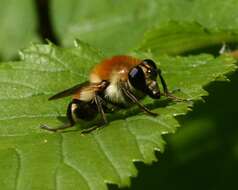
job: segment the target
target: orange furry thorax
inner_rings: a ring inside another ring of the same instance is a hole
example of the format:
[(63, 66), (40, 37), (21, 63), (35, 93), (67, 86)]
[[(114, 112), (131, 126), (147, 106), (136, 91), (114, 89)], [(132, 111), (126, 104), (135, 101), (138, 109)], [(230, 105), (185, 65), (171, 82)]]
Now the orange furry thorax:
[(110, 80), (114, 75), (118, 75), (118, 77), (122, 80), (126, 80), (128, 76), (128, 72), (129, 72), (131, 68), (140, 63), (140, 60), (130, 56), (126, 56), (122, 55), (120, 56), (115, 56), (111, 58), (103, 60), (103, 61), (95, 66), (92, 70), (90, 76), (90, 82), (99, 82), (103, 80), (107, 80), (110, 81)]

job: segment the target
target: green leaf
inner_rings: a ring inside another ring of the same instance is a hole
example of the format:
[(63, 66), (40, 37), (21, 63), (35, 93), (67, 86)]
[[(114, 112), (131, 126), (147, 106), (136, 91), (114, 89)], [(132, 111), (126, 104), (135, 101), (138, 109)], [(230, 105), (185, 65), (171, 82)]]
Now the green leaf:
[(155, 54), (166, 54), (175, 55), (188, 53), (189, 51), (193, 51), (199, 49), (205, 48), (211, 46), (221, 46), (226, 43), (238, 43), (238, 32), (234, 31), (209, 30), (196, 23), (186, 22), (180, 23), (174, 22), (170, 22), (153, 29), (152, 29), (146, 33), (144, 40), (138, 49), (141, 51), (150, 51)]
[[(0, 184), (2, 189), (6, 190), (15, 189), (33, 190), (42, 189), (83, 189), (107, 189), (106, 183), (114, 183), (120, 186), (130, 185), (130, 177), (137, 175), (137, 171), (133, 162), (141, 161), (147, 163), (151, 163), (156, 160), (154, 150), (163, 151), (164, 145), (163, 134), (174, 133), (179, 124), (175, 117), (182, 114), (186, 114), (192, 102), (172, 102), (165, 99), (154, 101), (148, 98), (143, 101), (147, 106), (161, 115), (152, 117), (140, 112), (137, 108), (134, 108), (109, 115), (110, 123), (104, 128), (92, 132), (86, 135), (82, 135), (79, 130), (70, 130), (64, 133), (52, 133), (39, 128), (39, 124), (46, 124), (50, 126), (55, 126), (61, 123), (58, 118), (64, 116), (69, 98), (48, 102), (47, 98), (57, 92), (76, 84), (87, 80), (87, 74), (92, 66), (99, 62), (104, 56), (96, 50), (81, 42), (76, 42), (77, 48), (60, 48), (53, 45), (33, 45), (21, 53), (21, 61), (4, 63), (0, 64), (0, 150)], [(235, 70), (234, 60), (229, 57), (221, 57), (215, 58), (208, 55), (186, 57), (152, 57), (161, 68), (170, 90), (181, 89), (175, 95), (192, 100), (197, 100), (208, 94), (202, 87), (228, 73)], [(137, 53), (137, 57), (144, 57), (143, 53)], [(81, 123), (76, 129), (82, 128)]]
[(36, 18), (36, 14), (34, 2), (33, 0), (20, 0), (22, 1), (14, 0), (1, 0), (0, 13), (0, 24), (1, 28), (0, 33), (0, 59), (6, 60), (17, 56), (18, 50), (24, 47), (33, 41), (38, 41), (38, 36), (36, 32), (37, 27)]
[(92, 1), (76, 0), (70, 0), (66, 1), (62, 0), (53, 0), (51, 5), (52, 9), (52, 20), (58, 36), (62, 44), (66, 46), (71, 46), (71, 42), (76, 38), (86, 41), (104, 50), (108, 55), (126, 53), (139, 45), (145, 32), (153, 26), (162, 26), (169, 21), (184, 22), (196, 22), (206, 29), (214, 31), (214, 30), (221, 31), (234, 31), (238, 29), (238, 20), (236, 19), (238, 16), (238, 0), (216, 0), (216, 2), (204, 0), (195, 1), (181, 0), (133, 0), (127, 1), (123, 0), (119, 1), (111, 0), (96, 0)]

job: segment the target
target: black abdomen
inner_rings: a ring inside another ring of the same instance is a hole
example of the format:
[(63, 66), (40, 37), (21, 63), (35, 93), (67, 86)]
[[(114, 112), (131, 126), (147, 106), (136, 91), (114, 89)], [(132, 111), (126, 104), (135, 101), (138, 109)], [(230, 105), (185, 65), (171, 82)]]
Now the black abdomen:
[(88, 121), (94, 119), (96, 117), (98, 110), (97, 112), (97, 107), (95, 103), (96, 102), (86, 102), (75, 99), (73, 99), (68, 106), (67, 113), (67, 117), (69, 121), (73, 124), (74, 124), (80, 119)]

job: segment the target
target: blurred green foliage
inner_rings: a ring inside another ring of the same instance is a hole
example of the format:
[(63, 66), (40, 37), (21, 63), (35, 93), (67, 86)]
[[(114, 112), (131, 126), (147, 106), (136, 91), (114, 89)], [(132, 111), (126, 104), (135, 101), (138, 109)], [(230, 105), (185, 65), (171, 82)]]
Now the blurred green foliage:
[(37, 32), (37, 14), (34, 0), (1, 0), (0, 5), (0, 60), (8, 60), (16, 58), (19, 50), (29, 45), (30, 42), (35, 42), (39, 41), (40, 37)]
[(170, 21), (183, 22), (196, 22), (209, 30), (225, 30), (236, 31), (238, 28), (238, 11), (237, 13), (238, 4), (238, 0), (215, 0), (217, 1), (209, 0), (128, 0), (91, 0), (87, 1), (83, 0), (51, 0), (52, 10), (52, 18), (55, 31), (61, 44), (65, 46), (71, 46), (72, 41), (76, 38), (86, 41), (105, 51), (107, 55), (128, 53), (128, 51), (131, 51), (140, 44), (145, 32), (152, 27), (157, 26), (161, 26)]

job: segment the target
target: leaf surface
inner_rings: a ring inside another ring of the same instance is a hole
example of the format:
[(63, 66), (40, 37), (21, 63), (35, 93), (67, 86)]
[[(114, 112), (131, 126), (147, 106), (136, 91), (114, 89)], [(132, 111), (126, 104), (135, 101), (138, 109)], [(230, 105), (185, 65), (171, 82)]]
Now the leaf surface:
[[(0, 169), (0, 185), (4, 190), (17, 189), (21, 190), (44, 189), (48, 190), (63, 189), (91, 189), (100, 190), (107, 189), (106, 183), (114, 183), (120, 186), (126, 186), (130, 184), (130, 177), (138, 174), (133, 162), (138, 161), (150, 163), (156, 160), (154, 150), (163, 151), (164, 145), (163, 134), (174, 133), (179, 125), (175, 117), (182, 114), (186, 114), (192, 102), (172, 102), (165, 99), (154, 101), (148, 98), (143, 102), (151, 109), (161, 115), (155, 117), (151, 117), (142, 113), (136, 108), (125, 110), (109, 115), (110, 121), (109, 125), (102, 129), (94, 131), (86, 135), (82, 135), (79, 129), (83, 126), (79, 124), (76, 129), (61, 133), (52, 133), (40, 129), (39, 125), (43, 123), (53, 127), (62, 123), (58, 117), (64, 117), (66, 108), (70, 98), (63, 99), (58, 101), (47, 101), (48, 97), (61, 90), (87, 80), (89, 70), (105, 56), (103, 54), (81, 42), (77, 42), (75, 48), (60, 48), (53, 45), (33, 45), (21, 53), (21, 61), (4, 63), (0, 64), (0, 122)], [(170, 90), (181, 89), (175, 95), (192, 100), (197, 100), (208, 94), (202, 87), (217, 79), (225, 79), (224, 75), (235, 70), (234, 59), (225, 56), (216, 58), (209, 55), (202, 55), (198, 56), (184, 57), (152, 56), (162, 70)], [(138, 53), (134, 56), (144, 57), (144, 53)]]

